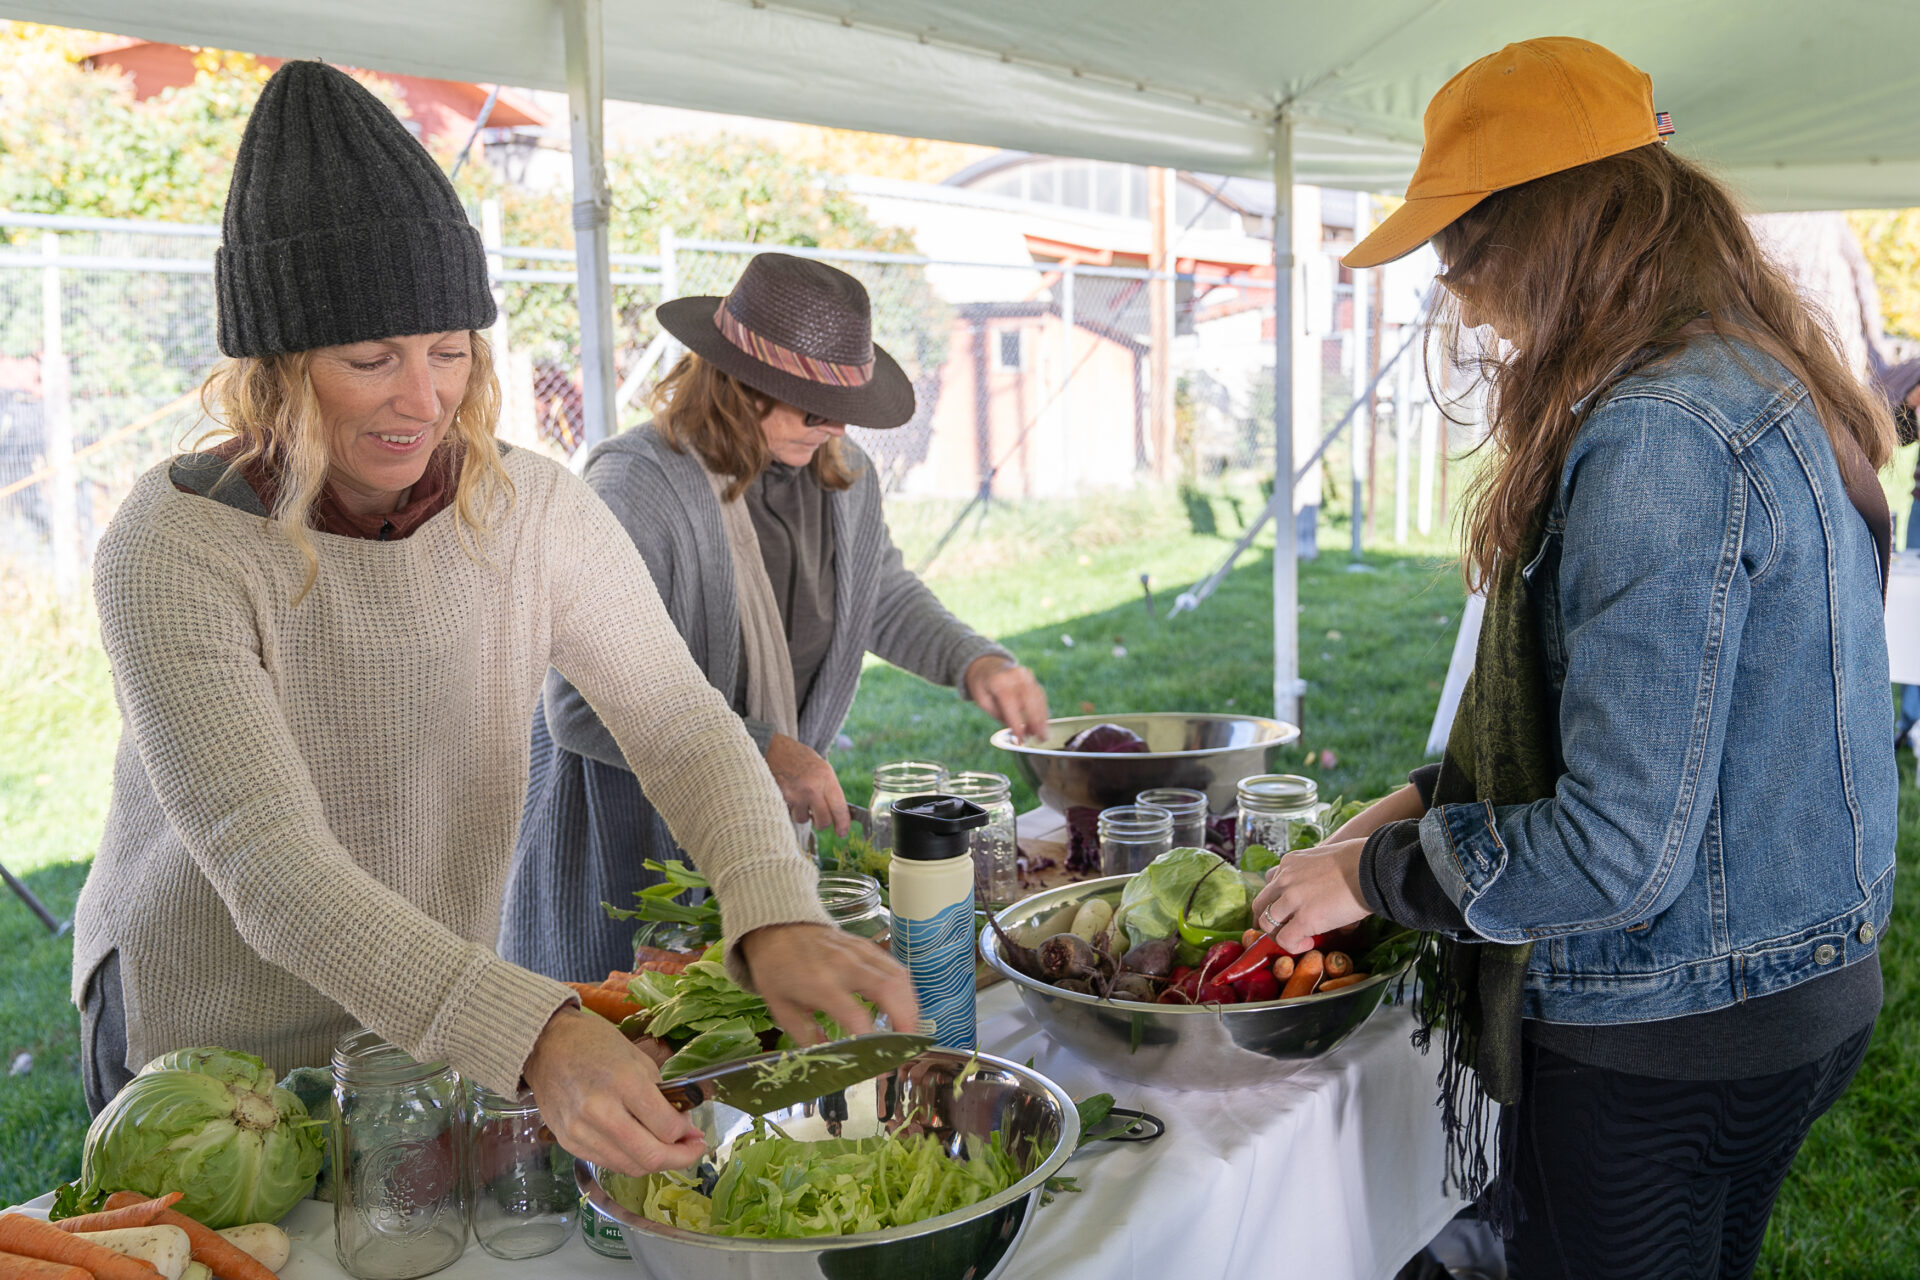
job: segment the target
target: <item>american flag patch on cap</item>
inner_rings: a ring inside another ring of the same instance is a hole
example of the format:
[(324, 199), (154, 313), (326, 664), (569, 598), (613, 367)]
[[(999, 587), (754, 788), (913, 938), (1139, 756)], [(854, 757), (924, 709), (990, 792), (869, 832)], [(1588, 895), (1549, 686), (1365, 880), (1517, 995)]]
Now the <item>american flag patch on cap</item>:
[(1656, 113), (1655, 118), (1656, 136), (1662, 140), (1675, 134), (1671, 113), (1662, 111)]

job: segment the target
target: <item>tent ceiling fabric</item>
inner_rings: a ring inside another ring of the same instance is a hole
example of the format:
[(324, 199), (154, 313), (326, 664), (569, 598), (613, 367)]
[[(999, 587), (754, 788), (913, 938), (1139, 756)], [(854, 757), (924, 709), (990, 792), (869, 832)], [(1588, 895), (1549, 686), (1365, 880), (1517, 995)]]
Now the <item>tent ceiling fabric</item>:
[[(1212, 0), (1203, 6), (1139, 0), (770, 0), (605, 0), (605, 66), (610, 97), (1252, 177), (1271, 176), (1269, 123), (1283, 102), (1295, 113), (1298, 180), (1323, 185), (1398, 190), (1417, 155), (1421, 113), (1430, 95), (1467, 62), (1507, 41), (1545, 34), (1577, 34), (1608, 45), (1652, 74), (1659, 108), (1674, 113), (1677, 147), (1708, 162), (1763, 208), (1865, 207), (1920, 204), (1920, 5), (1910, 0), (1569, 0), (1380, 0), (1336, 7), (1317, 0)], [(565, 87), (559, 18), (550, 0), (162, 0), (3, 0), (5, 14), (150, 38), (327, 59), (386, 71), (558, 89)]]

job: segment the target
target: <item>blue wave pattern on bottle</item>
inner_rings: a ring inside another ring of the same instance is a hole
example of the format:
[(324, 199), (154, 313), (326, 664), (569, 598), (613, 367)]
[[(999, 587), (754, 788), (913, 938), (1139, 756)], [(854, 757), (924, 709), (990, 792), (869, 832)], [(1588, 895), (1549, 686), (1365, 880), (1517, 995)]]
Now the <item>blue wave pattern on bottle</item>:
[(970, 898), (946, 907), (931, 918), (915, 920), (895, 916), (891, 940), (892, 954), (909, 970), (924, 1018), (933, 1021), (935, 1041), (946, 1048), (974, 1049), (976, 1035), (974, 946), (974, 903)]

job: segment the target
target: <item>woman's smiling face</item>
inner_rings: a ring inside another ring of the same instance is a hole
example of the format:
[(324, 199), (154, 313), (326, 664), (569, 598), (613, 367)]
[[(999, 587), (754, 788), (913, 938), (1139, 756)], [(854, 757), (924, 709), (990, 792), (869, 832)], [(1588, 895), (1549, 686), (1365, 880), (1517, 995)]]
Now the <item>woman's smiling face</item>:
[(472, 362), (472, 337), (467, 330), (390, 338), (315, 350), (309, 360), (309, 378), (320, 408), (329, 459), (328, 480), (342, 504), (357, 514), (378, 514), (397, 510), (445, 436), (466, 393)]

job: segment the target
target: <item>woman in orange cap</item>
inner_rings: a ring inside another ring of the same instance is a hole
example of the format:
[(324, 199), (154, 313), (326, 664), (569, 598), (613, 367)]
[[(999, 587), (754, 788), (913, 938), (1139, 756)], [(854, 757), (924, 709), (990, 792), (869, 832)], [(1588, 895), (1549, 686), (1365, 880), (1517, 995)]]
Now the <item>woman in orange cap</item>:
[[(1726, 190), (1666, 147), (1647, 75), (1593, 43), (1553, 37), (1511, 45), (1473, 64), (1442, 89), (1426, 111), (1424, 152), (1403, 206), (1345, 260), (1373, 267), (1433, 241), (1455, 301), (1450, 333), (1485, 325), (1498, 340), (1454, 355), (1486, 379), (1491, 453), (1465, 515), (1466, 573), (1489, 597), (1475, 665), (1442, 762), (1272, 874), (1255, 910), (1286, 947), (1374, 912), (1441, 937), (1422, 1024), (1445, 1027), (1450, 1173), (1483, 1200), (1518, 1276), (1744, 1277), (1752, 1274), (1775, 1196), (1811, 1124), (1842, 1093), (1862, 1060), (1882, 997), (1876, 943), (1891, 910), (1896, 802), (1881, 605), (1891, 527), (1876, 473), (1895, 442), (1888, 410), (1852, 377), (1834, 344), (1759, 250)], [(1486, 1103), (1502, 1104), (1496, 1158), (1482, 1149)]]

